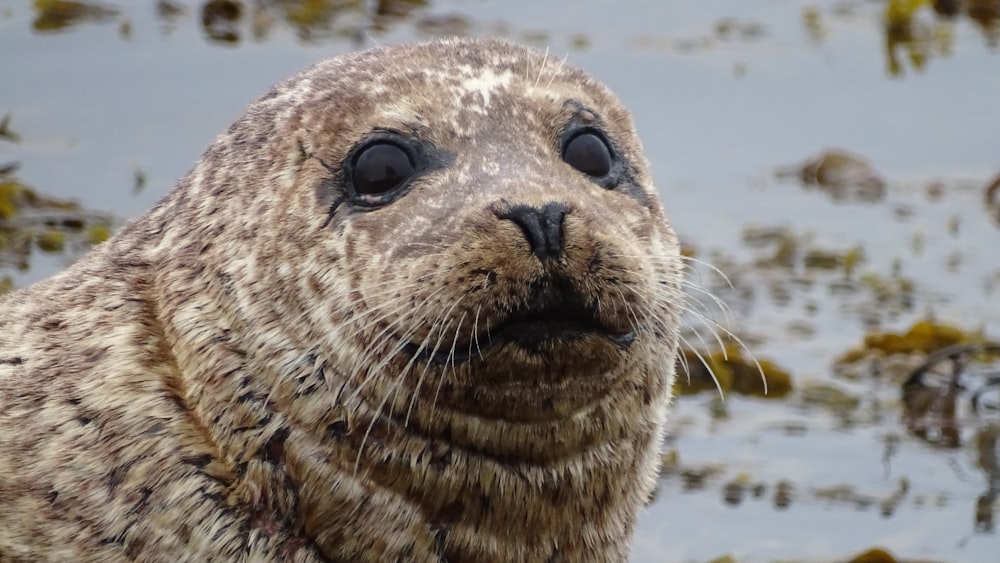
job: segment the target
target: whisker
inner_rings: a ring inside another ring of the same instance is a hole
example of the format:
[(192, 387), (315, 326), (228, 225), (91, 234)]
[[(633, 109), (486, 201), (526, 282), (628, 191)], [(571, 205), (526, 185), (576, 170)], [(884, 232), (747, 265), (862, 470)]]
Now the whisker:
[[(393, 359), (395, 355), (384, 354), (378, 363), (368, 368), (368, 374), (352, 393), (349, 399), (353, 401), (364, 388), (369, 380), (373, 377)], [(403, 321), (405, 317), (399, 317), (390, 323), (372, 339), (370, 344), (364, 351), (361, 357), (368, 357), (381, 342), (386, 335), (392, 333), (394, 328)], [(432, 298), (445, 289), (443, 287), (429, 293), (416, 308), (417, 313), (423, 309)], [(419, 323), (415, 323), (405, 334), (399, 336), (399, 341), (403, 347), (417, 330)], [(352, 379), (357, 376), (359, 370), (365, 367), (361, 360), (357, 369), (353, 370), (350, 375)], [(414, 315), (415, 319), (419, 317)]]
[[(731, 330), (708, 316), (708, 310), (699, 299), (684, 299), (684, 312), (698, 320), (703, 326), (707, 327), (721, 350), (724, 360), (729, 360), (729, 352), (720, 334), (737, 344), (739, 348), (745, 352), (755, 365), (762, 381), (764, 394), (768, 394), (768, 384), (763, 368), (747, 344)], [(732, 311), (728, 305), (710, 291), (685, 279), (682, 283), (684, 287), (697, 291), (711, 299), (723, 313), (726, 326), (732, 323), (729, 315)], [(724, 280), (730, 288), (734, 287), (731, 281), (720, 269), (706, 262), (688, 257), (684, 257), (688, 262), (700, 264), (710, 269)], [(693, 302), (699, 304), (704, 313), (700, 312), (692, 307)], [(696, 332), (704, 347), (705, 343), (700, 333)], [(689, 343), (685, 340), (685, 345)]]
[[(438, 335), (437, 341), (430, 353), (428, 359), (425, 363), (424, 368), (418, 380), (410, 400), (403, 426), (407, 426), (413, 408), (414, 402), (418, 396), (421, 385), (430, 369), (432, 361), (430, 358), (436, 355), (441, 343), (441, 339), (452, 324), (450, 320), (448, 323), (442, 326), (436, 331)], [(454, 304), (444, 313), (440, 317), (450, 318), (452, 312), (459, 306), (464, 296), (456, 300)], [(466, 315), (464, 312), (457, 322), (456, 335), (459, 328)], [(435, 320), (435, 327), (439, 323)], [(452, 351), (455, 345), (453, 341)]]
[[(727, 284), (729, 288), (735, 288), (729, 277), (719, 268), (705, 261), (688, 256), (680, 255), (681, 260), (706, 267), (713, 271), (717, 275), (723, 279)], [(691, 271), (695, 271), (692, 267)]]
[[(465, 317), (464, 312), (456, 327), (455, 334), (453, 338), (452, 346), (449, 355), (453, 375), (457, 376), (457, 366), (455, 362), (455, 354), (462, 323)], [(443, 369), (436, 386), (430, 409), (431, 413), (435, 413), (440, 390), (443, 383), (447, 376), (447, 367), (448, 363), (446, 360), (445, 369)]]
[(534, 85), (536, 88), (539, 84), (547, 64), (549, 55), (549, 49), (547, 46), (545, 52), (543, 55), (540, 65), (538, 73), (535, 80)]
[(480, 346), (478, 336), (478, 325), (481, 309), (481, 305), (477, 305), (473, 327), (473, 336), (470, 340), (469, 349), (469, 356), (472, 357), (472, 347), (474, 342), (474, 344), (480, 359), (484, 359)]
[(393, 380), (393, 382), (385, 393), (377, 408), (373, 410), (371, 419), (367, 427), (358, 450), (354, 466), (354, 471), (356, 475), (367, 441), (374, 426), (383, 415), (383, 409), (394, 389), (398, 386), (415, 363), (420, 351), (426, 344), (429, 334), (421, 343), (420, 347), (400, 372)]
[[(718, 391), (720, 397), (723, 402), (725, 402), (725, 398), (723, 389), (710, 364), (706, 359), (696, 348), (692, 347), (684, 336), (680, 334), (679, 339), (685, 346), (689, 350), (696, 356), (709, 373)], [(690, 370), (689, 372), (689, 384), (690, 382)]]

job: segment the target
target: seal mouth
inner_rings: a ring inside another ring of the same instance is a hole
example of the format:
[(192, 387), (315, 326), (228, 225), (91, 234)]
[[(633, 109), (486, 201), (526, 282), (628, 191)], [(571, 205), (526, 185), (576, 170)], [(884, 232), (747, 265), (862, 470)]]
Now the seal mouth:
[(532, 354), (543, 354), (551, 352), (554, 346), (583, 339), (589, 336), (602, 338), (622, 350), (627, 350), (636, 339), (635, 331), (630, 328), (624, 330), (613, 327), (601, 320), (596, 310), (583, 304), (580, 299), (562, 293), (553, 298), (535, 300), (534, 306), (521, 307), (509, 313), (497, 327), (488, 330), (463, 344), (435, 351), (411, 342), (404, 347), (405, 351), (419, 361), (440, 365), (464, 363), (484, 354), (490, 349), (506, 344), (513, 344)]

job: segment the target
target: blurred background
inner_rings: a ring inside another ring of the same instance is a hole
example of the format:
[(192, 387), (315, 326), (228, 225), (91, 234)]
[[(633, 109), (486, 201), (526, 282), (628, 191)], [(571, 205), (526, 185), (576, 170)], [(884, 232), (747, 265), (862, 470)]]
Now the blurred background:
[[(504, 36), (566, 57), (612, 87), (632, 110), (666, 207), (691, 259), (690, 316), (682, 372), (667, 437), (659, 489), (642, 519), (632, 562), (897, 561), (996, 562), (1000, 549), (1000, 240), (1000, 0), (656, 0), (559, 2), (540, 0), (270, 0), (0, 1), (0, 293), (52, 274), (161, 198), (247, 105), (274, 83), (324, 57), (376, 45), (453, 35)], [(758, 371), (765, 371), (770, 387), (765, 395)], [(712, 368), (724, 393), (720, 394), (705, 367)]]

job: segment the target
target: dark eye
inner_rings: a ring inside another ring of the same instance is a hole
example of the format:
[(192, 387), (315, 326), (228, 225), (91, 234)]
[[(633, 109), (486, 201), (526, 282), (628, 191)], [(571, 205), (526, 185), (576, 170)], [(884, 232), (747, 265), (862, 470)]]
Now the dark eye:
[(378, 196), (386, 193), (400, 186), (413, 175), (415, 169), (408, 153), (399, 146), (388, 142), (378, 142), (362, 149), (355, 159), (351, 176), (356, 194), (361, 196), (368, 195)]
[(584, 131), (574, 136), (564, 145), (562, 157), (564, 161), (578, 170), (594, 178), (602, 178), (610, 173), (612, 166), (612, 155), (605, 141), (597, 134), (591, 131)]

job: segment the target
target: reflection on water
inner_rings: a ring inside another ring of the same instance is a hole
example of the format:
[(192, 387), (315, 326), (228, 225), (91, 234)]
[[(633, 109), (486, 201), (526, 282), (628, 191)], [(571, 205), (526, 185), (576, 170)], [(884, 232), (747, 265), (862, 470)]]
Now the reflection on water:
[(203, 3), (200, 9), (200, 19), (203, 30), (210, 40), (222, 43), (238, 43), (247, 33), (255, 41), (266, 40), (276, 25), (285, 25), (294, 30), (297, 37), (304, 42), (314, 42), (338, 37), (359, 40), (363, 33), (384, 30), (399, 21), (407, 19), (414, 11), (427, 6), (426, 0), (380, 0), (374, 3), (360, 0), (331, 2), (319, 1), (280, 1), (256, 2), (248, 6), (234, 0), (212, 0)]
[[(922, 70), (932, 56), (949, 57), (954, 51), (954, 26), (957, 19), (966, 18), (976, 24), (990, 47), (1000, 46), (1000, 2), (993, 0), (889, 0), (885, 15), (886, 50), (889, 73), (894, 76), (903, 75), (906, 62), (915, 70)], [(924, 18), (925, 12), (933, 14), (932, 18)]]
[(829, 194), (837, 201), (852, 199), (873, 202), (883, 199), (886, 194), (885, 180), (873, 168), (865, 158), (842, 150), (828, 150), (798, 166), (782, 168), (777, 171), (778, 178), (796, 178), (806, 186), (815, 186)]
[[(155, 4), (155, 14), (168, 28), (177, 25), (192, 11), (197, 12), (197, 19), (205, 36), (209, 41), (221, 44), (235, 44), (250, 37), (255, 41), (265, 41), (276, 25), (285, 25), (294, 30), (299, 39), (305, 42), (313, 42), (340, 37), (353, 38), (370, 31), (383, 31), (395, 23), (411, 17), (415, 11), (427, 7), (427, 0), (380, 0), (373, 2), (362, 0), (262, 0), (251, 2), (232, 0), (206, 0), (195, 7), (173, 0), (158, 0)], [(71, 0), (38, 0), (34, 4), (36, 14), (33, 24), (35, 30), (41, 32), (59, 31), (88, 22), (104, 22), (126, 17), (120, 8), (112, 4)]]
[(977, 532), (984, 533), (996, 533), (995, 520), (998, 512), (997, 505), (1000, 498), (1000, 423), (991, 423), (978, 430), (974, 440), (977, 453), (977, 465), (984, 473), (986, 477), (986, 491), (977, 499), (975, 519)]
[[(961, 448), (961, 423), (956, 416), (960, 401), (967, 400), (974, 411), (978, 411), (981, 403), (980, 398), (996, 384), (988, 373), (969, 373), (968, 364), (978, 356), (1000, 354), (1000, 344), (987, 343), (983, 344), (958, 344), (932, 349), (924, 362), (915, 368), (902, 384), (902, 401), (904, 420), (910, 432), (931, 445), (944, 448)], [(963, 391), (968, 391), (972, 397), (964, 397)], [(943, 374), (939, 368), (943, 365), (947, 366)]]
[(62, 30), (71, 26), (87, 22), (99, 22), (112, 20), (119, 14), (119, 10), (114, 6), (90, 2), (85, 2), (73, 0), (35, 0), (34, 5), (36, 16), (32, 25), (35, 30), (42, 33)]
[[(284, 25), (294, 30), (300, 40), (308, 43), (344, 37), (361, 43), (365, 33), (384, 32), (394, 24), (415, 18), (416, 13), (430, 8), (429, 0), (259, 0), (251, 3), (234, 0), (208, 0), (193, 6), (174, 0), (159, 0), (154, 3), (156, 16), (169, 28), (177, 25), (192, 11), (198, 13), (196, 19), (208, 41), (224, 44), (236, 44), (243, 40), (265, 41), (276, 25)], [(950, 57), (954, 50), (955, 24), (963, 19), (973, 22), (991, 48), (1000, 45), (1000, 2), (991, 0), (889, 0), (884, 11), (885, 50), (888, 73), (893, 76), (903, 75), (907, 66), (921, 71), (932, 57)], [(71, 0), (36, 0), (33, 28), (40, 33), (58, 31), (89, 22), (120, 21), (123, 30), (128, 28), (127, 16), (116, 4)], [(714, 23), (714, 32), (696, 39), (691, 37), (667, 43), (674, 49), (688, 51), (711, 47), (714, 41), (753, 41), (766, 35), (767, 27), (759, 22), (723, 16)], [(829, 14), (810, 4), (802, 10), (802, 19), (810, 37), (819, 43), (829, 35), (824, 18), (851, 17), (860, 7), (854, 2), (839, 3)], [(421, 17), (417, 24), (422, 31), (432, 34), (451, 34), (471, 31), (470, 19), (459, 15)], [(648, 46), (660, 43), (654, 37), (638, 37), (635, 44)]]
[(93, 212), (82, 209), (78, 203), (48, 197), (23, 184), (16, 175), (17, 163), (11, 163), (0, 168), (0, 295), (13, 288), (13, 279), (8, 275), (2, 275), (8, 271), (25, 271), (30, 269), (34, 258), (40, 253), (64, 255), (69, 258), (77, 256), (93, 245), (104, 241), (109, 237), (113, 221), (107, 212)]

